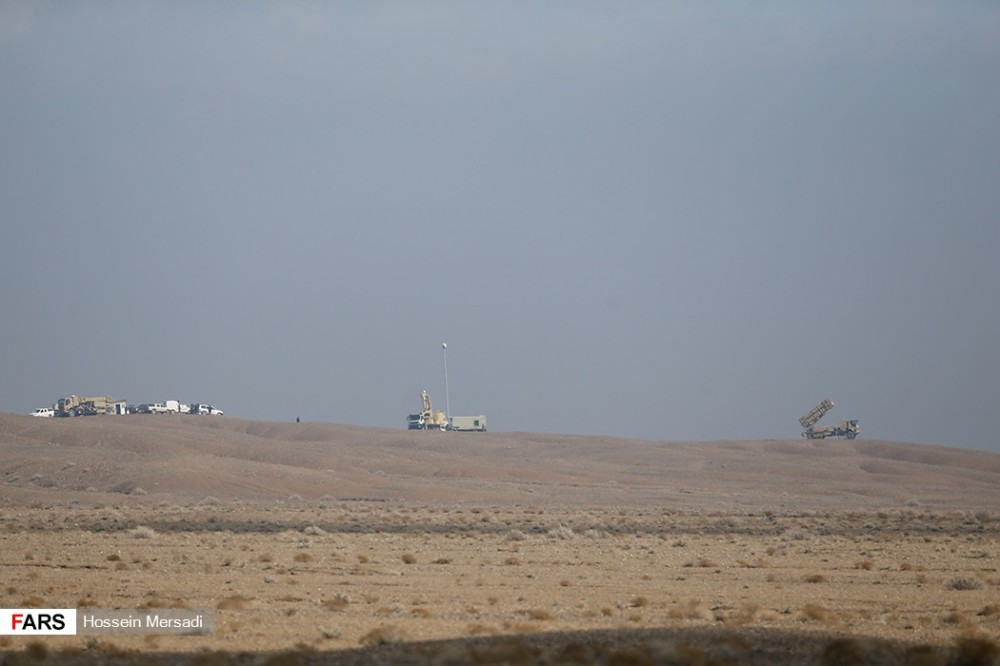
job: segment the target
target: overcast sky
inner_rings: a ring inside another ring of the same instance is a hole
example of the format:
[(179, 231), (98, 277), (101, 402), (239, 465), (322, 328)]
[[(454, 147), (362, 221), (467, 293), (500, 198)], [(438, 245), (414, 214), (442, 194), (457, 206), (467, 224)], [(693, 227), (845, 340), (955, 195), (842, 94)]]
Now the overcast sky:
[(70, 394), (112, 394), (134, 403), (174, 399), (210, 402), (236, 416), (402, 428), (426, 387), (439, 408), (446, 406), (442, 342), (447, 344), (451, 412), (487, 415), (491, 430), (611, 435), (660, 440), (800, 437), (799, 416), (826, 396), (838, 403), (823, 423), (858, 417), (863, 437), (1000, 450), (1000, 5), (994, 2), (211, 2), (0, 2), (0, 410), (24, 413)]

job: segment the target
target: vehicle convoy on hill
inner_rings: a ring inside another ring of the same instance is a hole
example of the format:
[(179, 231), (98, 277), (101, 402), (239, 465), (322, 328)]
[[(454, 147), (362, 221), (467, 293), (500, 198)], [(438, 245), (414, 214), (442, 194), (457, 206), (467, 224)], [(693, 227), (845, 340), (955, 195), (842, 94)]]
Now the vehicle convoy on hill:
[(67, 417), (105, 415), (120, 415), (141, 413), (158, 414), (176, 413), (183, 414), (223, 415), (223, 411), (209, 404), (204, 403), (184, 404), (176, 400), (142, 404), (137, 407), (129, 404), (124, 400), (115, 399), (111, 396), (86, 396), (70, 395), (69, 397), (61, 398), (50, 408), (37, 408), (29, 414), (35, 417)]
[(799, 419), (800, 425), (804, 428), (803, 437), (810, 439), (824, 439), (828, 437), (845, 437), (849, 439), (855, 439), (860, 433), (860, 426), (857, 419), (842, 419), (839, 426), (816, 426), (818, 421), (836, 405), (831, 399), (827, 398), (811, 409)]

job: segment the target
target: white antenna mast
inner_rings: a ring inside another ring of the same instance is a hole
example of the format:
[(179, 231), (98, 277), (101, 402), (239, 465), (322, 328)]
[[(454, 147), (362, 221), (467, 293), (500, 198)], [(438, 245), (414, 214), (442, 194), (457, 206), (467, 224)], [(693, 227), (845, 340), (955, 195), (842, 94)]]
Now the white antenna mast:
[(450, 403), (448, 379), (447, 358), (447, 343), (442, 343), (444, 366), (445, 387), (446, 401), (446, 422), (450, 423)]

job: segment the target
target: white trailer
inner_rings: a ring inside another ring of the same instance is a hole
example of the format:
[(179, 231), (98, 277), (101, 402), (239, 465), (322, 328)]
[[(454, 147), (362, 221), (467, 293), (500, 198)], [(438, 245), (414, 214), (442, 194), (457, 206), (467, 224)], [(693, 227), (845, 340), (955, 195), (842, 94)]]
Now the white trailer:
[(455, 416), (450, 418), (450, 430), (455, 431), (474, 431), (485, 432), (487, 429), (487, 420), (485, 415), (480, 415), (476, 416)]

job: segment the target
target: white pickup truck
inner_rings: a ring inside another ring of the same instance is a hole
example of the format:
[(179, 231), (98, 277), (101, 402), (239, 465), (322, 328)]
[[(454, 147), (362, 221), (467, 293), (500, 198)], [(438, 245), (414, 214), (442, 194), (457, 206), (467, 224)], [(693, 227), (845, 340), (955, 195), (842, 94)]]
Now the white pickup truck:
[(54, 409), (50, 407), (51, 408), (38, 408), (34, 410), (30, 413), (30, 416), (37, 417), (54, 417)]

